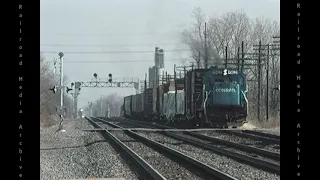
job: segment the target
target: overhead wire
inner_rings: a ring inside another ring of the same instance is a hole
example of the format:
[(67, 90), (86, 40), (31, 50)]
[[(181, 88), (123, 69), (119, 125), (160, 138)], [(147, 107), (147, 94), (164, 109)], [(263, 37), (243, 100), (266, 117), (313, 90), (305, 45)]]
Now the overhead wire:
[(65, 46), (84, 47), (82, 46), (87, 47), (92, 47), (90, 46), (97, 47), (104, 47), (109, 46), (107, 47), (114, 46), (152, 46), (169, 45), (183, 45), (183, 43), (150, 43), (148, 44), (100, 44), (102, 45), (96, 44), (39, 44), (42, 46), (49, 46), (53, 47), (58, 46), (58, 47)]
[[(128, 60), (120, 61), (71, 61), (65, 60), (64, 63), (129, 63), (144, 62), (146, 63), (149, 62), (153, 63), (155, 61), (153, 60), (138, 60), (126, 61)], [(187, 59), (171, 59), (167, 60), (164, 61), (178, 61), (189, 60)]]
[(73, 33), (63, 33), (53, 34), (49, 34), (47, 35), (54, 36), (136, 36), (155, 35), (162, 35), (175, 34), (179, 34), (182, 32), (177, 32), (170, 31), (166, 32), (160, 32), (158, 33), (154, 32), (136, 33), (81, 33), (77, 34)]
[[(154, 53), (154, 51), (147, 50), (145, 51), (90, 51), (76, 51), (62, 52), (65, 54), (122, 54), (139, 53)], [(190, 49), (175, 49), (171, 50), (165, 50), (165, 52), (181, 52), (190, 51)], [(54, 53), (58, 54), (60, 52), (56, 51), (41, 51), (40, 49), (40, 52), (45, 53)]]

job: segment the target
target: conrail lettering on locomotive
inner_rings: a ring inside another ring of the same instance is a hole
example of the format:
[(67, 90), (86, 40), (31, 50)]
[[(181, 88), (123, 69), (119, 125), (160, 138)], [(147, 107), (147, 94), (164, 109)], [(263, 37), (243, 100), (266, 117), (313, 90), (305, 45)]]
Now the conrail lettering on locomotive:
[(217, 87), (216, 92), (235, 92), (237, 91), (233, 88), (229, 88), (221, 89), (220, 88), (218, 89)]
[(224, 74), (222, 73), (226, 72), (226, 74), (238, 74), (238, 71), (234, 70), (225, 70), (227, 71), (223, 70), (225, 71), (212, 71), (212, 74)]

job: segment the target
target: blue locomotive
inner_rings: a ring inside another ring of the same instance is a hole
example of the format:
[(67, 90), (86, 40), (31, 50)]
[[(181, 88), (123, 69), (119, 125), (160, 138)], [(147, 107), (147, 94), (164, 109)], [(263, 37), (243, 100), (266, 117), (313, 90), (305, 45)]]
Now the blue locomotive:
[(207, 69), (195, 69), (188, 71), (184, 78), (175, 80), (175, 82), (171, 82), (157, 87), (146, 89), (144, 93), (125, 97), (123, 108), (124, 116), (133, 119), (149, 121), (164, 121), (168, 124), (178, 127), (217, 127), (238, 126), (246, 121), (248, 107), (246, 78), (245, 74), (235, 69), (225, 69), (214, 67)]
[(238, 126), (246, 121), (247, 114), (248, 100), (247, 101), (246, 77), (243, 73), (233, 69), (227, 69), (212, 68), (201, 72), (194, 71), (194, 77), (191, 75), (190, 85), (194, 85), (189, 88), (191, 91), (186, 98), (187, 104), (187, 113), (189, 108), (191, 112), (186, 114), (186, 118), (193, 120), (193, 124), (204, 126), (204, 125), (211, 126)]

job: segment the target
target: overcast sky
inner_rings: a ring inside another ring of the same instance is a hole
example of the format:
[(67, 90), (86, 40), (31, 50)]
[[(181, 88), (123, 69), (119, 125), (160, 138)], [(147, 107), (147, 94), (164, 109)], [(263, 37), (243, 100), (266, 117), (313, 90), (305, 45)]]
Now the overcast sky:
[[(68, 76), (69, 82), (76, 81), (90, 81), (93, 76), (93, 73), (97, 73), (99, 77), (107, 77), (110, 72), (115, 78), (119, 77), (124, 78), (137, 78), (144, 79), (144, 75), (148, 70), (148, 68), (154, 65), (154, 49), (156, 44), (165, 50), (165, 67), (169, 72), (173, 72), (173, 64), (179, 65), (181, 61), (178, 59), (188, 58), (189, 52), (166, 52), (166, 50), (187, 49), (181, 42), (181, 32), (186, 28), (192, 25), (193, 21), (191, 17), (192, 10), (197, 6), (201, 7), (206, 14), (221, 14), (226, 12), (230, 12), (242, 9), (249, 17), (254, 18), (263, 16), (280, 22), (280, 0), (41, 0), (40, 12), (41, 16), (40, 33), (40, 48), (48, 62), (59, 56), (55, 52), (65, 52), (64, 74)], [(78, 103), (78, 108), (86, 106), (89, 101), (94, 101), (102, 95), (108, 95), (109, 93), (116, 92), (121, 95), (129, 95), (135, 93), (135, 89), (125, 88), (82, 88)], [(69, 52), (88, 52), (111, 51), (149, 51), (151, 52), (129, 53), (66, 53)], [(87, 61), (113, 61), (108, 63), (89, 63)], [(86, 61), (87, 63), (75, 63), (74, 61)], [(145, 61), (143, 62), (121, 62), (122, 61)], [(80, 45), (98, 45), (96, 46), (78, 46)], [(79, 45), (77, 46), (60, 46), (62, 45)]]

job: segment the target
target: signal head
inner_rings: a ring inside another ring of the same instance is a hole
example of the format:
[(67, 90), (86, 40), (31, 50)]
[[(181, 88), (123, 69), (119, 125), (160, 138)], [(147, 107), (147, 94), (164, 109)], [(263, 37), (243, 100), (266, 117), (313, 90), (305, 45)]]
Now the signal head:
[(65, 55), (61, 52), (58, 54), (60, 58), (61, 58)]
[(57, 92), (57, 86), (55, 86), (52, 88), (48, 90), (52, 90), (54, 94)]
[(74, 89), (70, 88), (67, 87), (66, 92), (67, 90), (67, 93), (72, 90)]

